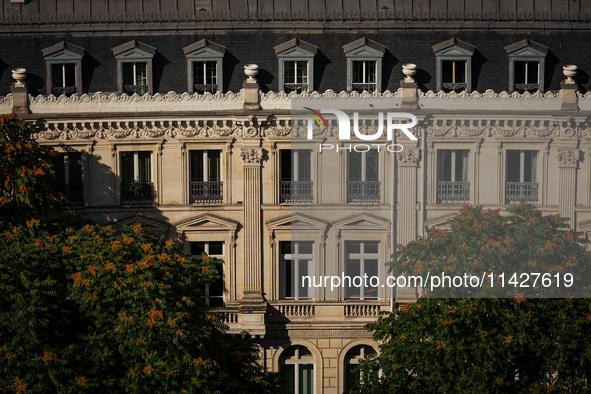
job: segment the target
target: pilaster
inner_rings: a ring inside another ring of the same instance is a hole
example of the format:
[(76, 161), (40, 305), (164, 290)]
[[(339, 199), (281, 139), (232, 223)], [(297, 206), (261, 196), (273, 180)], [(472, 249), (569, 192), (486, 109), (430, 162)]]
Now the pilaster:
[(574, 229), (576, 225), (575, 221), (576, 191), (576, 176), (577, 168), (580, 157), (580, 152), (577, 148), (573, 150), (559, 150), (558, 154), (559, 168), (559, 212), (562, 217), (570, 218), (569, 224)]

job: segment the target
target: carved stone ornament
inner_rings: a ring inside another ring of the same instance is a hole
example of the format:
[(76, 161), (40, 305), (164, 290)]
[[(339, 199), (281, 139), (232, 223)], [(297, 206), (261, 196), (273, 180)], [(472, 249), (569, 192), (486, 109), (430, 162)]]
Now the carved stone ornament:
[(258, 148), (250, 148), (244, 149), (244, 147), (241, 151), (240, 155), (242, 159), (242, 165), (260, 165), (263, 155), (262, 149)]
[(396, 153), (397, 158), (401, 166), (416, 166), (418, 163), (420, 157), (420, 153), (419, 150), (414, 149), (404, 149), (403, 151)]
[(580, 150), (560, 150), (557, 155), (559, 162), (559, 167), (568, 168), (576, 168), (580, 157)]

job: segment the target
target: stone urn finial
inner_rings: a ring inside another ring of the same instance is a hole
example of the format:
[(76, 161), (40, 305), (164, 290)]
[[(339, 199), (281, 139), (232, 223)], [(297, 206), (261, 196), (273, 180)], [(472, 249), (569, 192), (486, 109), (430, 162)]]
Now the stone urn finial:
[(415, 81), (413, 77), (416, 74), (417, 68), (416, 64), (408, 63), (402, 65), (402, 71), (405, 76), (406, 76), (404, 80), (405, 83), (414, 83)]
[(567, 78), (565, 82), (565, 84), (574, 85), (575, 83), (574, 77), (577, 75), (578, 67), (575, 65), (567, 65), (563, 66), (563, 73)]
[(12, 77), (17, 81), (14, 86), (19, 88), (23, 88), (27, 86), (24, 82), (24, 81), (27, 75), (26, 69), (24, 68), (16, 68), (12, 70)]
[(244, 71), (245, 73), (248, 77), (246, 81), (246, 83), (257, 83), (257, 81), (254, 77), (258, 74), (259, 66), (255, 64), (248, 64), (244, 66)]

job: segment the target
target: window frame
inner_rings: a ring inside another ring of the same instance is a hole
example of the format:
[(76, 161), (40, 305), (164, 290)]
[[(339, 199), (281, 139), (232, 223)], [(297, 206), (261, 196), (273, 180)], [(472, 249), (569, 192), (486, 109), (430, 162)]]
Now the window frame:
[(82, 204), (68, 204), (71, 205), (85, 205), (85, 195), (84, 191), (85, 183), (85, 171), (84, 165), (85, 159), (85, 155), (83, 152), (71, 151), (66, 151), (64, 152), (58, 152), (57, 154), (63, 157), (64, 165), (63, 170), (64, 168), (64, 180), (63, 185), (67, 186), (72, 185), (69, 178), (70, 174), (70, 154), (80, 154), (80, 165), (81, 181), (80, 185), (82, 190)]
[[(189, 186), (188, 191), (189, 191), (188, 204), (218, 204), (223, 203), (224, 194), (223, 189), (224, 185), (223, 178), (223, 149), (192, 149), (188, 151), (188, 168), (189, 172), (188, 177)], [(220, 187), (221, 199), (214, 201), (195, 201), (191, 202), (191, 182), (201, 182), (205, 183), (214, 182), (220, 182)], [(193, 152), (204, 152), (203, 159), (203, 181), (193, 181), (192, 160)], [(218, 164), (219, 172), (219, 181), (209, 181), (209, 161), (208, 163), (209, 153), (214, 151), (219, 152), (219, 160)]]
[(466, 70), (465, 74), (466, 78), (466, 83), (465, 93), (472, 93), (472, 59), (475, 47), (460, 40), (453, 38), (443, 42), (432, 47), (436, 58), (436, 91), (438, 92), (443, 90), (443, 61), (466, 61)]
[(278, 61), (278, 91), (282, 91), (285, 92), (285, 61), (303, 61), (307, 62), (308, 84), (307, 92), (310, 93), (314, 91), (314, 58), (317, 52), (318, 47), (295, 38), (283, 44), (279, 45), (274, 48)]
[(539, 64), (538, 73), (538, 92), (545, 93), (545, 59), (548, 52), (548, 47), (532, 41), (525, 39), (513, 44), (505, 47), (508, 56), (509, 64), (509, 83), (508, 92), (512, 93), (516, 91), (515, 86), (515, 62), (536, 62)]
[[(316, 292), (314, 287), (310, 285), (307, 297), (299, 297), (298, 275), (299, 267), (299, 260), (308, 260), (308, 269), (311, 278), (316, 275), (316, 253), (317, 246), (314, 241), (294, 240), (296, 241), (279, 241), (279, 248), (279, 299), (289, 301), (310, 301), (315, 299)], [(295, 277), (295, 285), (293, 289), (294, 296), (290, 297), (286, 295), (287, 280), (286, 261), (289, 261), (295, 262), (293, 269), (293, 274)], [(283, 254), (281, 252), (281, 243), (288, 243), (295, 244), (295, 253)], [(308, 254), (299, 254), (299, 244), (304, 242), (312, 244), (312, 253)], [(285, 258), (288, 256), (292, 257), (294, 256), (297, 258)]]
[(497, 205), (502, 206), (506, 206), (513, 205), (507, 203), (506, 192), (507, 194), (507, 151), (512, 150), (531, 150), (538, 151), (536, 172), (538, 187), (538, 200), (536, 205), (544, 207), (548, 204), (548, 173), (549, 171), (548, 156), (550, 148), (550, 143), (547, 139), (539, 138), (525, 138), (518, 141), (504, 139), (498, 142), (498, 160), (500, 165), (498, 167), (498, 178), (501, 182), (498, 188), (498, 192)]
[(224, 87), (223, 82), (223, 59), (225, 55), (226, 48), (223, 46), (205, 39), (201, 40), (183, 48), (183, 50), (187, 59), (187, 80), (188, 86), (187, 92), (191, 93), (195, 93), (196, 89), (194, 87), (194, 63), (211, 61), (216, 63), (216, 78), (217, 92), (223, 92)]
[[(189, 249), (191, 249), (191, 243), (196, 242), (201, 242), (205, 244), (204, 250), (206, 254), (210, 257), (215, 257), (216, 259), (226, 261), (226, 255), (227, 249), (225, 241), (189, 241)], [(222, 295), (221, 297), (223, 305), (219, 308), (222, 308), (226, 306), (226, 289), (225, 264), (222, 264), (221, 272), (222, 290)], [(215, 242), (222, 242), (222, 255), (212, 255), (209, 251), (210, 243)], [(211, 307), (210, 302), (210, 285), (206, 283), (204, 290), (204, 296), (203, 296), (206, 306), (207, 307)], [(201, 255), (190, 255), (199, 261), (203, 260)], [(213, 296), (213, 298), (221, 298), (218, 296)], [(218, 308), (214, 306), (213, 308)]]
[[(300, 392), (299, 388), (299, 365), (312, 365), (312, 378), (311, 380), (313, 389), (311, 394), (313, 394), (316, 390), (316, 384), (317, 386), (316, 377), (317, 372), (316, 363), (316, 359), (313, 352), (306, 346), (302, 345), (298, 345), (294, 344), (294, 345), (287, 348), (282, 351), (279, 360), (279, 374), (281, 374), (281, 370), (283, 365), (294, 365), (294, 393), (297, 394)], [(310, 353), (312, 357), (311, 361), (306, 361), (302, 362), (299, 356), (300, 350), (303, 346)], [(295, 357), (295, 360), (290, 360), (285, 358), (284, 354), (289, 351), (291, 347), (295, 347), (294, 353)]]
[(112, 49), (114, 55), (117, 63), (117, 90), (119, 94), (124, 94), (123, 73), (123, 63), (146, 63), (147, 85), (147, 89), (146, 94), (154, 94), (153, 83), (153, 57), (157, 49), (136, 40), (133, 40), (118, 46)]
[(160, 187), (162, 183), (162, 159), (161, 154), (163, 141), (145, 141), (140, 144), (130, 141), (111, 141), (111, 152), (113, 167), (113, 182), (112, 186), (113, 192), (114, 205), (121, 206), (121, 189), (120, 185), (122, 181), (121, 152), (146, 151), (151, 152), (151, 175), (153, 191), (153, 200), (152, 204), (156, 206), (160, 204), (162, 200), (162, 191)]
[[(345, 200), (347, 204), (355, 203), (370, 204), (378, 204), (382, 202), (385, 191), (384, 190), (383, 174), (384, 172), (383, 154), (375, 149), (371, 149), (368, 151), (346, 151), (345, 182)], [(377, 200), (367, 201), (351, 201), (349, 194), (349, 182), (378, 182), (379, 188), (379, 194)], [(377, 156), (377, 179), (374, 181), (367, 181), (367, 153), (370, 151), (375, 151)], [(361, 180), (356, 181), (350, 180), (351, 153), (361, 154), (361, 162), (360, 166)]]
[(82, 61), (85, 51), (85, 49), (64, 41), (62, 42), (47, 48), (42, 51), (46, 65), (46, 91), (47, 95), (53, 94), (53, 74), (52, 69), (54, 65), (75, 64), (75, 70), (76, 90), (74, 94), (83, 94), (82, 81)]
[[(380, 245), (380, 241), (368, 240), (348, 240), (344, 242), (345, 253), (344, 256), (345, 260), (345, 264), (343, 272), (345, 277), (349, 276), (351, 279), (351, 287), (353, 287), (353, 280), (354, 276), (347, 273), (347, 262), (349, 259), (356, 260), (360, 260), (359, 265), (359, 275), (362, 279), (367, 274), (367, 270), (365, 268), (365, 260), (377, 260), (377, 276), (380, 277), (380, 267), (381, 255), (380, 250), (384, 248)], [(348, 289), (342, 284), (344, 295), (344, 299), (350, 301), (376, 301), (380, 299), (380, 286), (376, 287), (376, 297), (365, 297), (365, 290), (364, 281), (362, 281), (362, 286), (358, 287), (359, 291), (359, 297), (350, 297), (347, 293)], [(355, 242), (360, 242), (360, 253), (355, 253), (347, 252), (348, 243), (349, 244)], [(366, 243), (377, 243), (378, 253), (365, 253), (364, 251)], [(368, 276), (368, 280), (367, 282), (369, 285), (371, 276)], [(364, 257), (366, 256), (372, 256), (370, 257)]]
[(343, 46), (343, 50), (347, 61), (347, 92), (351, 93), (353, 90), (353, 61), (376, 61), (376, 91), (381, 92), (383, 88), (382, 76), (383, 72), (382, 66), (383, 62), (382, 62), (386, 47), (374, 41), (364, 37), (360, 39)]

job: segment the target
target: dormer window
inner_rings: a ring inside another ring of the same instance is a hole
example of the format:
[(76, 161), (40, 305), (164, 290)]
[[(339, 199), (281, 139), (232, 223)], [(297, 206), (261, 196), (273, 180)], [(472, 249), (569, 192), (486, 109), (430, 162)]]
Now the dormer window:
[(188, 92), (192, 93), (195, 92), (202, 94), (209, 92), (213, 94), (223, 89), (223, 59), (225, 52), (225, 47), (205, 39), (201, 40), (184, 48), (183, 49), (187, 59), (188, 81)]
[(545, 58), (548, 51), (548, 47), (528, 39), (525, 39), (504, 48), (509, 56), (509, 92), (516, 91), (520, 93), (528, 92), (533, 93), (537, 91), (544, 93)]
[(317, 53), (318, 47), (295, 38), (274, 48), (279, 61), (279, 90), (288, 93), (294, 91), (298, 93), (307, 92), (312, 92), (314, 85), (313, 73), (314, 65), (314, 57)]
[(81, 63), (84, 53), (84, 49), (67, 42), (63, 41), (45, 49), (42, 52), (46, 62), (46, 78), (47, 94), (52, 94), (58, 96), (63, 94), (67, 95), (78, 94), (82, 94), (81, 67)]
[(452, 91), (459, 93), (463, 91), (472, 92), (472, 77), (471, 73), (472, 65), (472, 56), (475, 50), (475, 47), (463, 41), (453, 38), (432, 47), (436, 58), (436, 68), (437, 72), (436, 85), (437, 92), (442, 90), (447, 93)]
[(366, 38), (362, 38), (353, 42), (343, 46), (343, 50), (347, 59), (347, 92), (355, 91), (361, 93), (365, 91), (372, 93), (376, 91), (380, 91), (382, 86), (382, 60), (386, 47), (372, 40)]
[(136, 40), (133, 40), (112, 49), (113, 53), (117, 60), (118, 82), (118, 92), (130, 95), (136, 93), (141, 96), (146, 93), (153, 94), (152, 60), (156, 50), (155, 48), (145, 44)]

